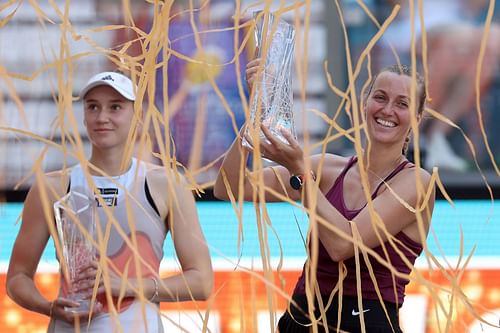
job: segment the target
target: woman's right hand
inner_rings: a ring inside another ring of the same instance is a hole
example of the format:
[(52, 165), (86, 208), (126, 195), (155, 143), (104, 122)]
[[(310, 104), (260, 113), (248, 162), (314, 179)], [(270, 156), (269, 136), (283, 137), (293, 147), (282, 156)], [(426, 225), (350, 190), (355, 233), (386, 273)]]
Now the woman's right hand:
[(59, 297), (61, 298), (54, 299), (50, 304), (49, 313), (49, 317), (59, 320), (61, 320), (71, 324), (75, 323), (77, 321), (81, 323), (87, 320), (102, 311), (102, 306), (99, 302), (95, 302), (91, 313), (87, 312), (72, 312), (65, 309), (68, 308), (77, 308), (80, 304), (65, 298)]

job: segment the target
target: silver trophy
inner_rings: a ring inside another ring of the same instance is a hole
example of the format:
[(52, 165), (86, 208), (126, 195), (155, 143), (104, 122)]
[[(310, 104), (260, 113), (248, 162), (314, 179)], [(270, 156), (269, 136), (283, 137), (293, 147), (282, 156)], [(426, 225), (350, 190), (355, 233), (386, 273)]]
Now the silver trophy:
[(68, 291), (66, 297), (80, 304), (80, 306), (75, 308), (66, 308), (67, 311), (76, 312), (89, 312), (91, 306), (89, 296), (81, 292), (77, 292), (79, 286), (74, 279), (82, 268), (88, 266), (92, 261), (96, 259), (96, 249), (93, 243), (96, 231), (95, 218), (96, 208), (94, 199), (85, 194), (75, 191), (71, 191), (54, 204), (55, 217), (58, 236), (62, 250), (62, 258), (59, 258)]
[[(250, 126), (247, 127), (246, 134), (252, 137), (251, 132), (259, 129), (260, 139), (265, 137), (260, 131), (260, 125), (266, 126), (273, 134), (284, 142), (287, 142), (281, 133), (282, 128), (288, 131), (296, 138), (293, 114), (293, 96), (291, 75), (295, 38), (295, 30), (293, 26), (283, 20), (277, 18), (271, 13), (258, 12), (254, 12), (254, 19), (256, 20), (255, 33), (256, 46), (258, 52), (257, 56), (264, 62), (261, 75), (257, 77), (250, 113)], [(250, 144), (244, 139), (243, 144), (251, 149)]]

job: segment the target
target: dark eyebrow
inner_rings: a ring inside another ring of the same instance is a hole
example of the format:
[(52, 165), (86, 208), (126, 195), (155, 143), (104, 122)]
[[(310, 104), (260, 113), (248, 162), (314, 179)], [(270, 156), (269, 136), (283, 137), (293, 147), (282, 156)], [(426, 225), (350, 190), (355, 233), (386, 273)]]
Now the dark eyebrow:
[[(115, 100), (110, 100), (109, 103), (125, 103), (128, 101), (124, 99), (113, 99)], [(88, 99), (83, 102), (85, 103), (94, 103), (98, 102), (97, 100), (93, 99)]]
[[(384, 90), (379, 88), (379, 89), (374, 90), (373, 93), (374, 94), (378, 92), (383, 93), (387, 95), (387, 92)], [(410, 100), (410, 96), (404, 95), (398, 95), (397, 98), (402, 98)]]

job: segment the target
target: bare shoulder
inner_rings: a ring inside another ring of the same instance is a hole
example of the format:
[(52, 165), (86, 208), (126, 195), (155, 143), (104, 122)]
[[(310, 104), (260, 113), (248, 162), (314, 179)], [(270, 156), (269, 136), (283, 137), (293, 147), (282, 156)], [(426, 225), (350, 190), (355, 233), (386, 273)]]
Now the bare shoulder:
[(351, 158), (338, 155), (328, 153), (326, 154), (318, 154), (311, 156), (311, 160), (313, 167), (317, 169), (321, 166), (323, 169), (327, 169), (331, 171), (331, 169), (343, 169), (343, 168), (349, 160)]
[[(418, 210), (423, 210), (427, 213), (421, 215), (426, 234), (427, 234), (431, 223), (431, 218), (435, 203), (435, 187), (433, 183), (431, 174), (423, 168), (411, 167), (411, 164), (402, 170), (391, 180), (389, 185), (399, 198), (396, 198), (390, 191), (386, 191), (393, 200), (402, 200), (411, 206)], [(406, 226), (402, 231), (410, 238), (419, 243), (423, 243), (421, 236), (421, 230), (415, 215), (410, 215), (414, 222)], [(406, 208), (405, 212), (411, 213)]]
[(154, 187), (163, 187), (170, 185), (177, 185), (186, 184), (186, 180), (184, 176), (179, 172), (163, 166), (149, 163), (145, 163), (146, 167), (146, 176), (149, 186)]
[(322, 190), (324, 192), (330, 189), (333, 185), (335, 181), (345, 167), (351, 157), (346, 157), (338, 155), (328, 153), (326, 154), (321, 154), (313, 155), (311, 158), (312, 167), (315, 171), (318, 177), (320, 177), (320, 187)]
[(410, 166), (403, 169), (394, 179), (399, 183), (406, 185), (414, 185), (410, 188), (415, 189), (418, 184), (422, 184), (427, 188), (431, 182), (432, 177), (430, 173), (426, 170), (410, 164)]
[[(39, 232), (47, 233), (47, 229), (41, 226), (47, 226), (46, 222), (40, 223), (46, 219), (52, 220), (52, 205), (58, 200), (66, 194), (69, 182), (69, 175), (68, 170), (60, 170), (44, 174), (37, 178), (33, 183), (24, 202), (23, 211), (23, 224), (26, 223), (27, 225), (40, 227)], [(41, 214), (41, 212), (45, 212), (45, 214)]]
[(352, 157), (353, 156), (344, 156), (328, 153), (329, 154), (325, 154), (325, 159), (326, 159), (334, 166), (343, 168), (348, 162)]
[(35, 180), (29, 192), (37, 192), (33, 194), (35, 194), (38, 196), (42, 194), (41, 191), (44, 191), (48, 197), (50, 201), (55, 201), (59, 198), (65, 195), (67, 191), (69, 183), (69, 179), (70, 169), (59, 170), (50, 172), (45, 174), (41, 177)]
[(165, 173), (166, 171), (165, 167), (146, 162), (143, 162), (146, 168), (146, 176), (148, 180), (160, 180), (166, 177)]
[[(432, 181), (432, 177), (426, 169), (413, 167), (411, 165), (406, 167), (388, 182), (388, 185), (392, 191), (398, 195), (399, 197), (413, 206), (414, 206), (423, 199), (432, 209), (434, 205), (435, 197), (435, 187)], [(387, 187), (383, 186), (382, 191), (386, 191)]]
[(68, 185), (70, 173), (71, 168), (67, 169), (58, 170), (46, 173), (46, 178), (51, 184), (56, 185), (54, 184)]
[(146, 178), (149, 190), (153, 200), (159, 211), (161, 217), (164, 221), (168, 215), (170, 207), (174, 198), (177, 200), (184, 197), (192, 196), (192, 193), (188, 190), (190, 189), (185, 177), (179, 172), (163, 166), (146, 163)]

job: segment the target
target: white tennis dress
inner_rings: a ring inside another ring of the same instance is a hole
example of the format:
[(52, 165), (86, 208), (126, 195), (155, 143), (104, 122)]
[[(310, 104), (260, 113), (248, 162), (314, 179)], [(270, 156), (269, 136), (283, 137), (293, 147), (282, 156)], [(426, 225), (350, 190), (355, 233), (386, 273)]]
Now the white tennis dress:
[[(127, 172), (119, 176), (109, 178), (92, 176), (96, 190), (103, 200), (99, 201), (89, 186), (81, 165), (74, 166), (71, 171), (69, 190), (89, 194), (96, 198), (98, 218), (97, 224), (105, 238), (104, 244), (107, 256), (121, 273), (125, 272), (129, 278), (143, 277), (144, 281), (158, 274), (160, 262), (163, 257), (163, 245), (167, 232), (165, 223), (161, 220), (147, 189), (145, 164), (133, 158), (131, 166)], [(120, 302), (115, 297), (113, 304), (108, 304), (105, 294), (98, 295), (97, 299), (103, 306), (103, 311), (94, 317), (90, 322), (81, 323), (80, 332), (95, 333), (99, 332), (150, 333), (163, 332), (158, 304), (141, 301), (137, 298), (132, 297), (124, 298)], [(49, 324), (48, 333), (57, 333), (76, 332), (76, 328), (72, 325), (62, 321), (53, 319)], [(60, 295), (64, 297), (67, 293), (66, 283), (61, 282)], [(112, 214), (113, 219), (108, 218), (105, 210)], [(109, 210), (102, 206), (103, 201)], [(133, 248), (139, 250), (135, 254)]]

